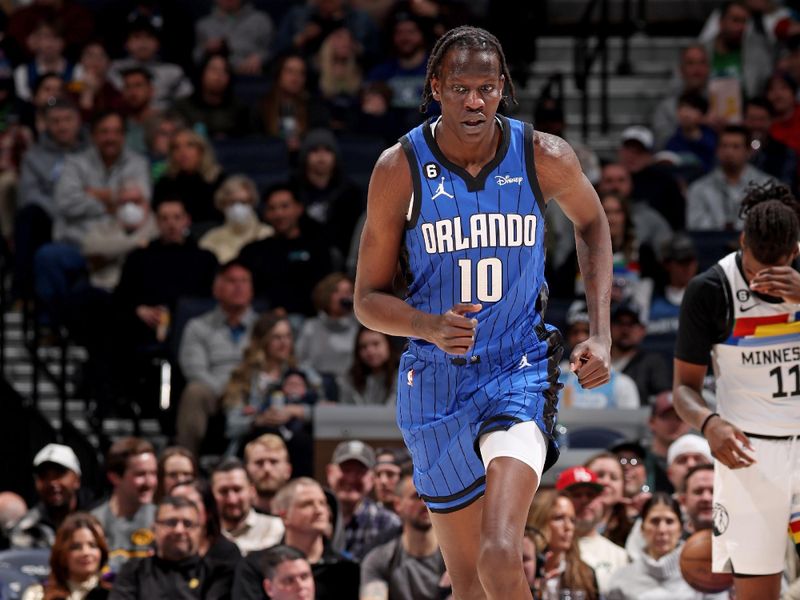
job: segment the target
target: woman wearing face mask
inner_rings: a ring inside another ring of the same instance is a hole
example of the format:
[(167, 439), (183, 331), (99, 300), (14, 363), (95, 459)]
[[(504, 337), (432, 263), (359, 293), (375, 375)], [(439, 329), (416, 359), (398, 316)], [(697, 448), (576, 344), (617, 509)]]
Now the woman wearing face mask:
[(215, 206), (225, 216), (225, 223), (208, 231), (199, 241), (199, 246), (214, 253), (221, 265), (237, 257), (242, 247), (251, 242), (267, 238), (273, 234), (273, 229), (259, 220), (255, 210), (258, 199), (258, 193), (254, 182), (247, 176), (238, 174), (227, 177), (215, 194), (214, 199)]
[(100, 578), (101, 571), (106, 565), (108, 557), (108, 548), (104, 533), (100, 524), (91, 514), (78, 512), (68, 516), (59, 528), (51, 551), (50, 560), (51, 572), (45, 585), (30, 587), (23, 595), (23, 600), (105, 600), (109, 594), (109, 587)]
[(679, 560), (682, 547), (681, 535), (682, 531), (682, 520), (680, 507), (676, 500), (664, 492), (657, 492), (644, 506), (642, 512), (642, 534), (645, 540), (645, 552), (632, 563), (619, 569), (612, 576), (607, 600), (721, 600), (729, 598), (727, 592), (716, 594), (704, 594), (691, 588), (681, 575)]
[(299, 363), (311, 365), (318, 373), (334, 378), (344, 375), (350, 367), (352, 359), (352, 351), (359, 325), (353, 313), (353, 283), (344, 273), (332, 273), (321, 280), (315, 287), (312, 293), (312, 299), (319, 315), (305, 321), (296, 342), (296, 355)]

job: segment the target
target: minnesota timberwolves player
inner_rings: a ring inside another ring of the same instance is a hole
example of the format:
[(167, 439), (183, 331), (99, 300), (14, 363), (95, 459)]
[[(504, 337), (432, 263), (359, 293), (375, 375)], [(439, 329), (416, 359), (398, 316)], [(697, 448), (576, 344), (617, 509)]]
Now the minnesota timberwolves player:
[[(506, 90), (515, 99), (503, 51), (495, 37), (480, 28), (462, 27), (447, 32), (434, 47), (428, 66), (423, 104), (439, 101), (442, 115), (411, 131), (379, 158), (370, 183), (367, 221), (361, 241), (355, 299), (358, 318), (370, 328), (411, 339), (400, 365), (396, 418), (414, 461), (414, 484), (429, 509), (457, 598), (532, 598), (522, 567), (522, 541), (526, 516), (543, 471), (558, 458), (552, 435), (556, 406), (557, 365), (561, 355), (560, 334), (542, 321), (547, 295), (544, 279), (544, 213), (546, 199), (555, 199), (575, 225), (577, 247), (591, 318), (591, 337), (573, 351), (571, 363), (583, 387), (595, 387), (609, 379), (609, 305), (611, 278), (611, 246), (605, 215), (571, 148), (561, 139), (533, 131), (530, 125), (495, 114)], [(392, 293), (399, 261), (405, 272), (408, 287), (405, 301)]]

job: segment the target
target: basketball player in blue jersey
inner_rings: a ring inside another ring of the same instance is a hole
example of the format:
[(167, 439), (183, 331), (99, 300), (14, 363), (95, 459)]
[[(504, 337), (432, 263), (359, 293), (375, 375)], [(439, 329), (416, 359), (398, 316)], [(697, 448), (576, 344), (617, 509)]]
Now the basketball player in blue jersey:
[[(546, 200), (555, 199), (575, 225), (578, 255), (587, 293), (592, 335), (571, 354), (571, 367), (584, 387), (600, 386), (609, 380), (609, 305), (612, 268), (610, 235), (604, 213), (571, 148), (559, 138), (534, 131), (530, 125), (496, 114), (506, 90), (513, 101), (514, 91), (503, 52), (496, 38), (482, 29), (461, 26), (446, 33), (435, 45), (428, 65), (423, 104), (438, 101), (442, 115), (413, 130), (380, 156), (370, 182), (367, 220), (361, 241), (355, 297), (357, 317), (370, 328), (410, 339), (399, 370), (397, 420), (414, 462), (414, 484), (428, 507), (453, 586), (455, 599), (531, 599), (522, 564), (522, 542), (526, 515), (544, 470), (556, 460), (558, 452), (553, 439), (559, 359), (561, 355), (560, 334), (542, 321), (548, 293), (544, 277), (544, 213)], [(393, 291), (398, 262), (406, 276), (406, 299), (401, 301)]]

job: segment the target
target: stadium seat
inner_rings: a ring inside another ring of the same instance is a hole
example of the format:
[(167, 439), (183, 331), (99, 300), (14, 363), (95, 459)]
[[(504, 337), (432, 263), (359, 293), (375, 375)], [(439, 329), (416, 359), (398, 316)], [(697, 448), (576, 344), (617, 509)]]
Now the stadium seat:
[(25, 574), (17, 569), (0, 566), (0, 599), (5, 600), (18, 600), (22, 598), (25, 590), (32, 586), (40, 583), (39, 579)]
[(361, 187), (362, 191), (366, 193), (373, 168), (382, 151), (387, 147), (382, 139), (370, 136), (342, 135), (338, 139), (343, 170)]
[(40, 549), (13, 549), (0, 552), (0, 568), (14, 570), (19, 572), (26, 576), (37, 579), (44, 584), (50, 572), (50, 563), (49, 565), (50, 551), (49, 547)]
[(287, 179), (289, 175), (289, 160), (288, 151), (284, 142), (279, 139), (260, 136), (240, 139), (221, 140), (214, 142), (214, 149), (218, 160), (228, 174), (234, 174), (239, 173), (247, 175), (255, 181), (260, 193), (273, 184)]
[(262, 99), (269, 91), (271, 87), (271, 79), (261, 76), (240, 76), (236, 77), (233, 84), (234, 95), (237, 101), (244, 105), (253, 107), (258, 106)]
[(694, 243), (697, 251), (699, 272), (702, 272), (710, 267), (720, 259), (734, 250), (738, 249), (739, 232), (735, 231), (692, 231), (688, 232)]
[(624, 435), (619, 431), (603, 427), (582, 427), (584, 428), (572, 429), (567, 430), (567, 444), (569, 448), (588, 449), (605, 449), (617, 442), (624, 439)]

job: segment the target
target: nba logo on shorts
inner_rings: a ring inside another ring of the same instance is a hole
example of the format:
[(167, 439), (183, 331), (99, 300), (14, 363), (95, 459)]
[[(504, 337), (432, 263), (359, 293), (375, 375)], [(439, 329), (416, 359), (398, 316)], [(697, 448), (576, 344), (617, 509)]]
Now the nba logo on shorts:
[(407, 385), (413, 387), (414, 371), (413, 369), (410, 369), (407, 374)]

